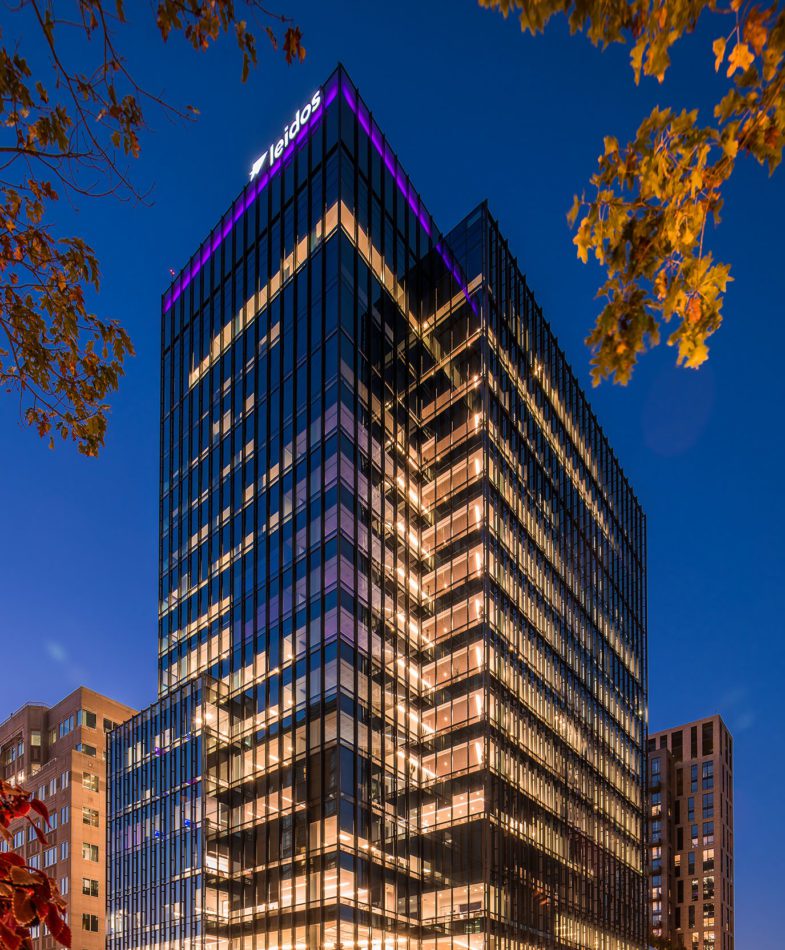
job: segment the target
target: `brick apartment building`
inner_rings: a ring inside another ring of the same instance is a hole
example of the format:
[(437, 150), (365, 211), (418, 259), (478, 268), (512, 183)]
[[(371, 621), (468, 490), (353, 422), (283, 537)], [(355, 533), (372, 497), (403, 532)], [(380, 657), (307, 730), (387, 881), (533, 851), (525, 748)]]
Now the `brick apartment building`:
[(688, 950), (734, 950), (734, 841), (733, 818), (733, 739), (720, 716), (715, 716), (649, 735), (648, 757), (649, 774), (648, 795), (649, 801), (648, 850), (652, 933)]
[[(28, 863), (43, 870), (56, 881), (68, 904), (68, 920), (73, 935), (72, 950), (103, 950), (105, 945), (106, 815), (106, 770), (105, 757), (107, 732), (133, 715), (133, 709), (81, 686), (52, 707), (37, 703), (27, 703), (0, 724), (0, 775), (7, 781), (23, 786), (44, 802), (50, 813), (47, 847), (41, 845), (26, 820), (11, 826), (13, 841), (0, 841), (0, 848), (14, 850), (25, 857)], [(50, 950), (55, 946), (53, 938), (36, 927), (33, 932), (35, 950)]]

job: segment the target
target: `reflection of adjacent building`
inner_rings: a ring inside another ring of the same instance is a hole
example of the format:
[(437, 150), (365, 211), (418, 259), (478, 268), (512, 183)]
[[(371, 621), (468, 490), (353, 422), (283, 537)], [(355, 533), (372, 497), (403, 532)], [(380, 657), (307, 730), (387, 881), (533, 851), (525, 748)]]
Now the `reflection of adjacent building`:
[[(45, 830), (47, 845), (41, 844), (26, 819), (11, 825), (12, 841), (0, 840), (0, 850), (10, 848), (21, 854), (29, 865), (45, 871), (56, 882), (68, 905), (68, 919), (73, 935), (73, 948), (100, 950), (105, 946), (106, 866), (106, 755), (107, 733), (130, 716), (134, 710), (82, 686), (51, 707), (38, 703), (27, 703), (0, 725), (0, 766), (2, 777), (31, 791), (48, 808), (50, 827)], [(36, 925), (33, 929), (33, 950), (52, 950), (59, 945)]]
[(652, 928), (655, 935), (665, 937), (688, 950), (734, 950), (733, 740), (720, 716), (715, 716), (649, 736), (649, 863)]
[(497, 948), (539, 946), (625, 950), (645, 946), (646, 917), (643, 839), (646, 683), (645, 518), (493, 219), (482, 205), (447, 236), (440, 234), (348, 78), (339, 69), (322, 88), (322, 105), (280, 164), (252, 181), (164, 297), (159, 702), (118, 731), (111, 750), (112, 950), (157, 945), (265, 948)]

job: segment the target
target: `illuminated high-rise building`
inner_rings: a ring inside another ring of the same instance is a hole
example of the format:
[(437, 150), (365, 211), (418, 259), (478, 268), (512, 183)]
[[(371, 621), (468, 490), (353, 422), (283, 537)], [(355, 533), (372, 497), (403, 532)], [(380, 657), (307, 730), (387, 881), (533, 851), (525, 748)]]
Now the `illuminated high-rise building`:
[(340, 68), (292, 117), (282, 136), (255, 161), (249, 183), (163, 297), (159, 701), (112, 736), (110, 950), (175, 946), (258, 950), (583, 948), (641, 950), (648, 936), (643, 843), (646, 723), (646, 523), (641, 508), (487, 207), (481, 205), (448, 234), (440, 232), (351, 82)]

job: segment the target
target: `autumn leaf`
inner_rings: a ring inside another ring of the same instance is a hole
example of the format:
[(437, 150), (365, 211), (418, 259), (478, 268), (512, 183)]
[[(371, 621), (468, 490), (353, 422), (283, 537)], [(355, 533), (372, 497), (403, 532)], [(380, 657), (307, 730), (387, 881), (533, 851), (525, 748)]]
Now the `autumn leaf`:
[(35, 886), (37, 880), (34, 874), (24, 866), (15, 866), (10, 869), (9, 878), (14, 886), (29, 888)]
[(759, 7), (754, 7), (750, 11), (745, 22), (743, 33), (745, 39), (752, 48), (756, 55), (760, 56), (766, 44), (768, 36), (768, 31), (765, 25), (765, 15)]
[(574, 226), (578, 214), (583, 203), (581, 198), (576, 195), (574, 197), (572, 206), (567, 215), (567, 220), (570, 227)]
[(717, 38), (713, 43), (712, 47), (715, 57), (715, 71), (719, 71), (725, 55), (726, 45), (726, 38)]
[(577, 253), (580, 260), (584, 263), (588, 263), (588, 251), (591, 245), (591, 228), (587, 219), (584, 219), (573, 241), (577, 249)]
[(697, 296), (693, 296), (689, 301), (686, 310), (686, 318), (692, 323), (697, 323), (701, 316), (701, 306), (699, 298)]
[(62, 945), (68, 947), (71, 945), (71, 933), (69, 928), (58, 909), (51, 903), (47, 909), (46, 918), (46, 923), (48, 928), (54, 939)]
[(302, 34), (300, 29), (296, 27), (290, 27), (286, 30), (283, 48), (288, 65), (296, 60), (301, 61), (305, 59), (306, 52), (301, 42), (302, 38)]
[(36, 912), (30, 894), (21, 890), (16, 890), (14, 894), (13, 903), (13, 914), (18, 924), (23, 927), (27, 927), (36, 920)]
[[(81, 453), (92, 458), (103, 448), (112, 397), (120, 385), (127, 359), (135, 353), (130, 338), (118, 323), (91, 311), (86, 301), (100, 299), (100, 266), (93, 249), (77, 236), (63, 236), (54, 230), (52, 204), (65, 195), (76, 205), (85, 198), (116, 194), (123, 198), (142, 199), (123, 160), (140, 157), (150, 107), (185, 120), (199, 113), (193, 106), (177, 107), (149, 91), (129, 72), (122, 46), (130, 40), (123, 5), (119, 0), (91, 0), (75, 4), (82, 16), (68, 17), (61, 4), (42, 3), (38, 38), (53, 54), (33, 68), (20, 52), (24, 42), (36, 42), (35, 36), (22, 35), (23, 13), (30, 0), (23, 0), (0, 36), (0, 94), (0, 121), (14, 133), (7, 147), (0, 198), (0, 386), (19, 397), (20, 417), (43, 438), (72, 439)], [(209, 50), (222, 34), (232, 34), (242, 61), (242, 79), (257, 60), (256, 35), (269, 39), (274, 50), (283, 42), (287, 62), (303, 61), (302, 32), (284, 15), (268, 12), (258, 0), (155, 0), (152, 11), (162, 42), (179, 33), (195, 51)], [(254, 15), (243, 19), (241, 7)]]
[(709, 248), (712, 225), (718, 224), (724, 189), (741, 156), (749, 155), (772, 171), (781, 163), (785, 141), (785, 10), (780, 4), (743, 10), (742, 0), (731, 0), (730, 10), (709, 0), (658, 0), (650, 4), (613, 4), (592, 0), (577, 5), (545, 0), (480, 0), (481, 5), (508, 15), (519, 10), (521, 30), (541, 34), (552, 19), (566, 15), (571, 32), (584, 32), (593, 44), (603, 49), (611, 43), (629, 44), (631, 71), (637, 84), (644, 76), (662, 81), (670, 65), (672, 48), (695, 30), (700, 18), (724, 19), (724, 36), (712, 41), (715, 71), (728, 83), (705, 126), (698, 125), (698, 110), (686, 109), (678, 115), (666, 106), (654, 109), (641, 122), (634, 136), (624, 146), (607, 130), (599, 130), (604, 146), (585, 196), (574, 200), (566, 219), (575, 232), (573, 240), (579, 259), (586, 264), (592, 255), (604, 269), (605, 278), (596, 295), (604, 302), (586, 342), (591, 352), (592, 379), (595, 385), (606, 378), (625, 385), (642, 353), (659, 343), (663, 324), (672, 326), (667, 342), (678, 349), (678, 364), (697, 368), (708, 356), (708, 339), (723, 323), (722, 307), (730, 266), (713, 262)]
[(739, 42), (734, 47), (729, 58), (726, 76), (731, 77), (738, 68), (744, 71), (751, 65), (754, 60), (754, 56), (745, 42)]

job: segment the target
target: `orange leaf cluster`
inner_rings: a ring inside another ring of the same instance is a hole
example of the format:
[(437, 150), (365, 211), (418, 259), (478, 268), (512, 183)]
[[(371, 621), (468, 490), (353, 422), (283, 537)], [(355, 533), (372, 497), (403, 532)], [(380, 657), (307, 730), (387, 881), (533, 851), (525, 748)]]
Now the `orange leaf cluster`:
[(722, 306), (730, 276), (729, 265), (715, 261), (708, 247), (710, 228), (718, 224), (724, 188), (740, 157), (750, 156), (773, 172), (782, 160), (785, 143), (785, 5), (778, 0), (765, 7), (754, 5), (755, 0), (731, 0), (728, 6), (709, 0), (636, 0), (609, 4), (602, 0), (478, 0), (481, 6), (498, 9), (505, 17), (517, 11), (522, 30), (540, 34), (554, 17), (566, 17), (572, 32), (583, 32), (598, 48), (617, 43), (628, 44), (635, 83), (647, 76), (663, 82), (673, 46), (695, 30), (703, 16), (723, 29), (711, 46), (714, 71), (723, 74), (728, 87), (707, 123), (698, 123), (698, 109), (678, 113), (657, 107), (642, 122), (634, 138), (622, 147), (614, 137), (606, 134), (598, 170), (591, 178), (593, 194), (576, 197), (568, 217), (579, 259), (586, 264), (592, 256), (607, 277), (597, 295), (606, 300), (586, 341), (592, 353), (592, 377), (595, 384), (608, 377), (624, 385), (630, 378), (639, 356), (660, 342), (662, 328), (671, 322), (667, 343), (677, 348), (677, 364), (696, 369), (708, 358), (708, 340), (723, 322)]

